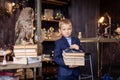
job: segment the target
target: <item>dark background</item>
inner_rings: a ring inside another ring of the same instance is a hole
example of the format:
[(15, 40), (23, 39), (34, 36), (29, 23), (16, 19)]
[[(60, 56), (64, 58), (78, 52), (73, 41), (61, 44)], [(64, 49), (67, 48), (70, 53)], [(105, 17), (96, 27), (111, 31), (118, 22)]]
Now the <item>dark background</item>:
[[(82, 37), (85, 38), (93, 38), (97, 37), (97, 31), (98, 23), (98, 19), (107, 12), (111, 17), (112, 21), (111, 28), (112, 26), (113, 34), (114, 32), (114, 28), (115, 30), (120, 23), (120, 8), (119, 3), (120, 5), (120, 0), (71, 0), (68, 5), (68, 9), (62, 10), (66, 11), (65, 16), (69, 18), (72, 21), (73, 25), (73, 36), (78, 36), (78, 32), (82, 32)], [(0, 34), (1, 46), (5, 45), (4, 44), (8, 45), (9, 44), (13, 45), (14, 43), (14, 33), (15, 23), (22, 8), (26, 6), (26, 5), (31, 7), (35, 8), (34, 0), (27, 0), (28, 2), (22, 6), (13, 14), (9, 16), (5, 15), (4, 16), (0, 16)], [(104, 57), (102, 57), (103, 66), (107, 66), (108, 67), (103, 67), (103, 69), (108, 68), (112, 63), (116, 64), (120, 64), (119, 56), (120, 51), (119, 50), (119, 44), (117, 43), (108, 43), (106, 44), (102, 44), (101, 48), (103, 53), (102, 53)], [(96, 43), (82, 43), (82, 45), (86, 52), (88, 52), (92, 53), (93, 65), (94, 73), (96, 77), (97, 75), (97, 56), (98, 56), (97, 53), (96, 47), (97, 47)], [(119, 76), (120, 72), (118, 69), (117, 72), (112, 72), (112, 68), (111, 71), (111, 76)], [(5, 0), (1, 0), (0, 5), (1, 6), (5, 7)], [(18, 3), (24, 0), (10, 0), (8, 1), (13, 1), (17, 3)], [(102, 72), (105, 74), (110, 71), (108, 70)], [(114, 56), (118, 56), (116, 57), (114, 59), (113, 55), (114, 53)], [(112, 61), (112, 62), (109, 61), (113, 60)], [(117, 66), (118, 68), (118, 65)]]

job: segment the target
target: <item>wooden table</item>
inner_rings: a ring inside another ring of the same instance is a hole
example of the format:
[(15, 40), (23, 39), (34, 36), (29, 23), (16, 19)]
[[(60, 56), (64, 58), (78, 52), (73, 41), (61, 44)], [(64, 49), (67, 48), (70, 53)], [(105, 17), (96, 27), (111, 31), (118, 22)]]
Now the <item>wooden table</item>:
[[(34, 80), (36, 80), (36, 68), (40, 68), (41, 71), (42, 63), (41, 62), (33, 63), (25, 65), (27, 64), (14, 64), (11, 62), (7, 62), (7, 65), (2, 65), (2, 63), (0, 63), (0, 70), (14, 69), (24, 68), (22, 69), (33, 68), (34, 70)], [(26, 75), (27, 74), (23, 74), (25, 75), (25, 78), (23, 79), (27, 80)], [(40, 72), (40, 71), (39, 70), (39, 72)]]
[(97, 48), (98, 60), (98, 79), (100, 80), (102, 67), (101, 64), (102, 66), (101, 58), (100, 47), (100, 43), (111, 42), (115, 42), (119, 44), (120, 44), (120, 37), (119, 39), (115, 38), (80, 38), (80, 41), (83, 42), (89, 42), (87, 43), (92, 42), (98, 43), (97, 44)]

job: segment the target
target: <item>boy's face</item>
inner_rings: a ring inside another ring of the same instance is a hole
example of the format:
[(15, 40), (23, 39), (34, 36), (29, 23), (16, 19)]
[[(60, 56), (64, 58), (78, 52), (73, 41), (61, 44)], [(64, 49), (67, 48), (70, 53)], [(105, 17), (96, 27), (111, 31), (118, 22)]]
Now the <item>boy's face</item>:
[(62, 35), (63, 36), (67, 38), (71, 36), (72, 30), (72, 26), (69, 24), (64, 24), (60, 27), (59, 31)]

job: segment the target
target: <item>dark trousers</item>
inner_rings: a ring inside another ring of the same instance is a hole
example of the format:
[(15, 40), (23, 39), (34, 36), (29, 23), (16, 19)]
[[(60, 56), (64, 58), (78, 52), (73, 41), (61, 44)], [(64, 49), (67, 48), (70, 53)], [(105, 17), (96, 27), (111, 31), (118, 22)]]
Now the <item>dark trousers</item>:
[(79, 80), (79, 76), (76, 76), (73, 75), (69, 76), (58, 76), (58, 80)]

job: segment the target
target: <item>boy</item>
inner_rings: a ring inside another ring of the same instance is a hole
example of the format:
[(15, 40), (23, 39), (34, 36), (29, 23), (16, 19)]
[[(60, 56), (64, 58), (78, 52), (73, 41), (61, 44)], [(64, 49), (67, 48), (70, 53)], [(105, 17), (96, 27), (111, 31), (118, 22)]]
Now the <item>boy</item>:
[(82, 50), (82, 47), (81, 47), (79, 39), (74, 37), (71, 37), (72, 31), (72, 22), (71, 24), (70, 20), (66, 19), (59, 22), (59, 32), (61, 33), (62, 37), (58, 40), (55, 42), (54, 58), (54, 60), (59, 66), (58, 76), (58, 80), (79, 80), (80, 71), (79, 66), (72, 65), (66, 66), (68, 65), (65, 65), (62, 54), (63, 53), (63, 49), (64, 50), (67, 48), (78, 50)]

